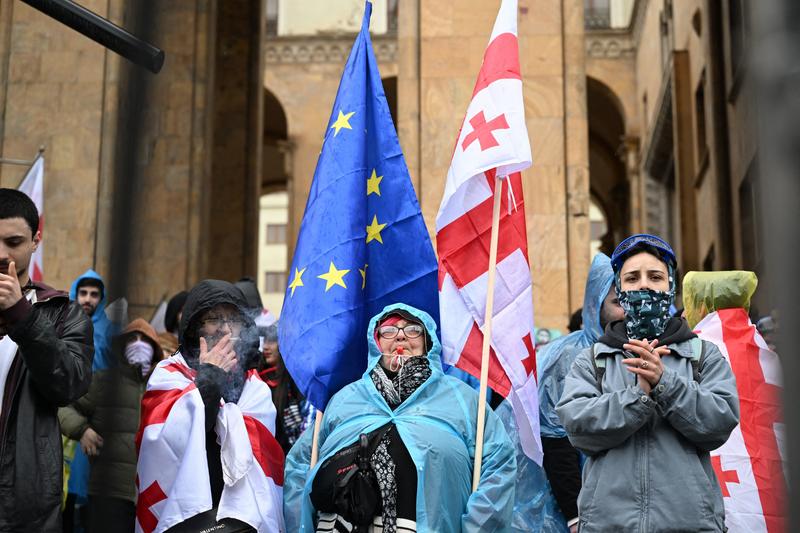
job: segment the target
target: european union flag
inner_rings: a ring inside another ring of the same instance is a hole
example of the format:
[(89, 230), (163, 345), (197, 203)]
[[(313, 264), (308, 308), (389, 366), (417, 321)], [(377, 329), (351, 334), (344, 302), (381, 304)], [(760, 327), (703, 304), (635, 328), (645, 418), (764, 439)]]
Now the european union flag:
[(280, 350), (290, 373), (301, 390), (315, 407), (323, 410), (333, 394), (362, 375), (367, 365), (367, 322), (387, 304), (401, 302), (423, 309), (438, 321), (437, 261), (405, 163), (383, 89), (369, 33), (369, 23), (372, 4), (367, 2), (361, 30), (356, 39), (345, 67), (311, 186), (290, 272), (279, 328)]

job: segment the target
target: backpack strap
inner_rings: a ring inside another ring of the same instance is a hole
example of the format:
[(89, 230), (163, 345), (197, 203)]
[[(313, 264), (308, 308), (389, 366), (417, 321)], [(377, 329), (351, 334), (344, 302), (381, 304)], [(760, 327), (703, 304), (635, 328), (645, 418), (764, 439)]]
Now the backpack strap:
[(699, 337), (695, 337), (690, 340), (692, 355), (690, 361), (692, 368), (694, 382), (701, 383), (700, 369), (704, 361), (705, 355), (705, 349), (704, 342)]
[(596, 382), (601, 395), (603, 392), (602, 381), (606, 368), (607, 358), (605, 357), (599, 359), (597, 358), (599, 346), (596, 342), (592, 347), (590, 357), (593, 365)]

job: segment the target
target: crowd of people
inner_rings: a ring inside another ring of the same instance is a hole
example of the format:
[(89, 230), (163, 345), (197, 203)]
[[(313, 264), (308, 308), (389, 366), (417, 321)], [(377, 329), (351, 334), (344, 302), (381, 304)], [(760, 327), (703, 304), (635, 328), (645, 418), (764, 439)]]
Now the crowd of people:
[[(279, 323), (264, 323), (261, 300), (253, 280), (206, 280), (174, 296), (167, 306), (162, 333), (141, 317), (120, 325), (105, 316), (106, 290), (102, 277), (91, 269), (77, 278), (68, 294), (31, 280), (27, 265), (41, 238), (35, 205), (21, 192), (0, 188), (0, 382), (2, 389), (0, 424), (0, 531), (199, 531), (214, 527), (224, 531), (410, 532), (415, 531), (725, 531), (725, 512), (709, 453), (724, 443), (738, 422), (739, 405), (734, 374), (716, 344), (700, 340), (674, 309), (679, 282), (676, 257), (669, 244), (654, 236), (636, 235), (621, 242), (610, 258), (599, 253), (591, 264), (580, 319), (573, 317), (570, 334), (552, 341), (537, 352), (544, 476), (534, 489), (527, 483), (514, 430), (500, 414), (504, 403), (493, 396), (481, 446), (477, 442), (478, 392), (443, 366), (436, 322), (427, 314), (400, 301), (384, 308), (368, 324), (368, 364), (361, 378), (338, 391), (318, 418), (285, 367), (278, 343)], [(529, 503), (532, 489), (544, 495), (556, 520), (545, 527)], [(473, 487), (473, 460), (478, 452), (482, 458), (479, 480)]]

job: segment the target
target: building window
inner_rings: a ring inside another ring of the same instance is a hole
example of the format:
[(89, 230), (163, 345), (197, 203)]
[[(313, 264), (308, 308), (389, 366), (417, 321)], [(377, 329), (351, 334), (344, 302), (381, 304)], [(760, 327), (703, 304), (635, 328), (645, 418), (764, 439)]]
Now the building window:
[(611, 11), (610, 0), (584, 0), (584, 14), (585, 18), (584, 23), (586, 29), (605, 29), (611, 27)]
[(286, 281), (287, 277), (285, 272), (265, 272), (265, 282), (264, 284), (266, 293), (283, 293), (286, 288)]
[(761, 256), (760, 235), (760, 218), (758, 206), (759, 198), (759, 186), (755, 158), (740, 186), (739, 193), (739, 200), (742, 247), (742, 265), (745, 270), (758, 270)]
[(694, 104), (696, 131), (696, 167), (698, 170), (698, 177), (703, 174), (708, 162), (708, 147), (707, 142), (706, 119), (705, 92), (706, 76), (705, 69), (701, 75), (695, 94), (695, 100)]
[(286, 244), (286, 231), (287, 227), (286, 224), (267, 224), (266, 231), (266, 244)]

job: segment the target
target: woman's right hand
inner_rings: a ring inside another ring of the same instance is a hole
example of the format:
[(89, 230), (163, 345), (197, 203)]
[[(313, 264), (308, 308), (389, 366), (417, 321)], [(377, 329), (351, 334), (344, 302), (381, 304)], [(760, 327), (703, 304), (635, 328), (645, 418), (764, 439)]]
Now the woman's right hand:
[(230, 334), (225, 334), (214, 346), (210, 351), (206, 341), (202, 336), (199, 340), (200, 346), (200, 352), (199, 359), (200, 363), (215, 365), (228, 373), (238, 362), (236, 354), (233, 348), (233, 344)]

